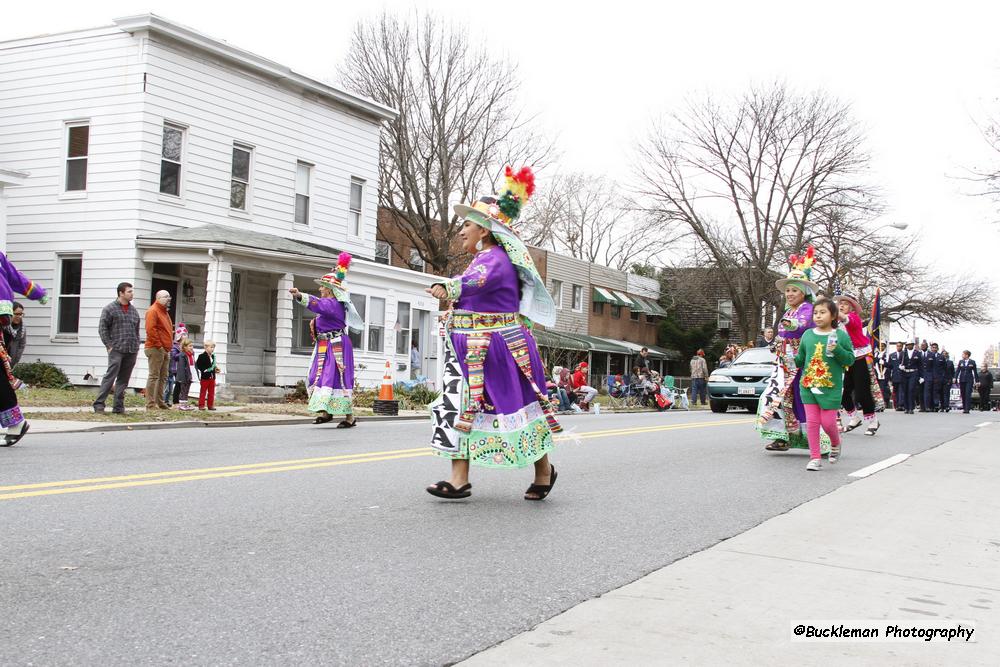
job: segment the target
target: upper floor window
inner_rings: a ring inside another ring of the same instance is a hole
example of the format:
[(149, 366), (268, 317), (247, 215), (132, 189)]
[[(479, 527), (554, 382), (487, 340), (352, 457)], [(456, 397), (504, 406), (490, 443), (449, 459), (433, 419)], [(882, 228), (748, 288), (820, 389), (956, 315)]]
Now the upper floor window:
[(574, 311), (581, 312), (583, 311), (583, 287), (578, 285), (572, 285), (572, 307)]
[(604, 302), (593, 301), (593, 313), (596, 315), (603, 315), (604, 311), (604, 306), (605, 306)]
[(230, 208), (238, 210), (247, 210), (250, 191), (250, 184), (252, 148), (244, 145), (234, 144), (232, 154), (231, 189)]
[(375, 246), (375, 256), (374, 258), (375, 262), (389, 265), (390, 261), (391, 248), (389, 243), (378, 239)]
[(425, 267), (425, 263), (417, 248), (411, 248), (410, 251), (409, 265), (412, 270), (419, 271), (423, 271)]
[(294, 222), (297, 224), (308, 225), (310, 221), (311, 178), (312, 174), (313, 166), (307, 163), (299, 161), (296, 167), (295, 192), (295, 205)]
[(349, 230), (352, 235), (358, 237), (362, 236), (363, 228), (363, 218), (362, 214), (363, 194), (365, 181), (357, 178), (352, 178), (350, 185), (349, 218)]
[(730, 329), (732, 325), (733, 304), (732, 300), (726, 299), (718, 299), (718, 329)]
[(553, 300), (557, 309), (562, 309), (562, 288), (563, 284), (562, 281), (556, 280), (552, 280), (552, 292), (551, 292)]
[(89, 150), (89, 123), (67, 123), (67, 144), (65, 178), (65, 191), (85, 191), (87, 184), (87, 174)]
[(184, 146), (184, 128), (164, 122), (162, 138), (160, 183), (159, 188), (160, 193), (179, 196), (181, 191), (182, 162)]

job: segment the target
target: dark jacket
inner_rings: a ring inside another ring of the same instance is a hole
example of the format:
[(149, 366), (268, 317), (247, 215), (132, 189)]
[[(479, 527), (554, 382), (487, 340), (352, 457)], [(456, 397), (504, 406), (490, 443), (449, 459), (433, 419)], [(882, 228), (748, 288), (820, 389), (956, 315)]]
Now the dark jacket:
[(175, 342), (170, 352), (169, 375), (175, 376), (177, 373), (177, 369), (180, 355), (183, 354), (181, 350), (179, 342)]
[(141, 319), (135, 307), (130, 304), (125, 307), (117, 300), (108, 304), (103, 308), (99, 322), (99, 335), (105, 347), (110, 347), (115, 351), (128, 354), (138, 352), (140, 345), (139, 327)]
[(193, 379), (190, 360), (187, 354), (180, 349), (178, 345), (171, 349), (171, 370), (175, 377), (177, 383), (190, 383)]
[(975, 383), (977, 380), (977, 366), (975, 360), (971, 359), (960, 359), (956, 369), (956, 378), (959, 383)]
[(954, 381), (955, 377), (955, 366), (954, 362), (950, 359), (945, 359), (945, 369), (943, 378), (946, 383), (950, 384)]
[(7, 348), (10, 359), (10, 363), (11, 367), (17, 366), (23, 354), (26, 344), (26, 328), (23, 322), (17, 329), (13, 325), (9, 325), (10, 336), (9, 338), (10, 342)]
[(925, 380), (932, 379), (943, 379), (944, 374), (943, 357), (940, 352), (934, 352), (929, 350), (923, 354), (922, 376)]
[(983, 369), (980, 373), (979, 380), (979, 391), (980, 395), (989, 395), (992, 391), (994, 380), (991, 374), (987, 369)]
[(897, 352), (895, 351), (889, 354), (887, 365), (889, 378), (892, 383), (901, 383), (903, 380), (903, 375), (901, 367), (903, 358), (903, 352)]
[(923, 367), (923, 354), (918, 350), (915, 349), (911, 351), (904, 350), (904, 354), (906, 355), (903, 367), (908, 373), (908, 375), (914, 375), (919, 376)]
[(195, 367), (199, 374), (199, 378), (202, 380), (208, 380), (216, 378), (216, 366), (214, 353), (211, 355), (203, 351), (198, 357), (195, 364)]

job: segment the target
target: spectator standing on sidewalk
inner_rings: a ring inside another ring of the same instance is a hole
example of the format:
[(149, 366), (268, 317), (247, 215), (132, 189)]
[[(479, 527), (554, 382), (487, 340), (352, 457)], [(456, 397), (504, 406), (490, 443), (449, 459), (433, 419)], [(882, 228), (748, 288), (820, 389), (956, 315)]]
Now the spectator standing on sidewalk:
[(994, 380), (988, 368), (984, 365), (979, 374), (978, 390), (980, 398), (980, 411), (989, 411), (991, 408), (991, 402), (990, 398), (994, 383)]
[(175, 359), (174, 350), (171, 350), (171, 364), (175, 370), (176, 375), (173, 393), (173, 402), (178, 405), (180, 410), (187, 411), (195, 409), (189, 403), (189, 393), (193, 378), (192, 368), (195, 362), (193, 342), (188, 338), (183, 338), (180, 342), (178, 353)]
[(10, 344), (8, 348), (8, 352), (10, 359), (10, 364), (12, 368), (18, 364), (23, 354), (26, 344), (26, 330), (23, 322), (24, 306), (16, 301), (13, 304), (13, 312), (9, 328), (10, 334), (9, 338)]
[(222, 373), (222, 369), (217, 364), (215, 355), (216, 343), (211, 340), (204, 340), (204, 350), (199, 356), (195, 364), (199, 377), (200, 386), (198, 410), (215, 410), (214, 404), (216, 381), (217, 374)]
[(172, 297), (165, 289), (156, 293), (156, 300), (146, 312), (146, 333), (145, 354), (148, 360), (148, 377), (145, 391), (147, 409), (161, 408), (167, 410), (170, 406), (162, 399), (169, 369), (170, 353), (174, 328), (168, 309)]
[(140, 346), (139, 328), (140, 324), (139, 314), (131, 304), (134, 297), (133, 285), (125, 281), (117, 285), (117, 299), (103, 308), (99, 322), (99, 335), (108, 352), (108, 366), (93, 406), (94, 411), (100, 413), (105, 411), (105, 401), (114, 386), (113, 413), (125, 414), (124, 399)]
[(704, 350), (699, 348), (690, 361), (690, 374), (692, 385), (692, 394), (691, 398), (692, 404), (697, 404), (699, 395), (702, 405), (707, 405), (707, 386), (708, 368), (704, 356)]

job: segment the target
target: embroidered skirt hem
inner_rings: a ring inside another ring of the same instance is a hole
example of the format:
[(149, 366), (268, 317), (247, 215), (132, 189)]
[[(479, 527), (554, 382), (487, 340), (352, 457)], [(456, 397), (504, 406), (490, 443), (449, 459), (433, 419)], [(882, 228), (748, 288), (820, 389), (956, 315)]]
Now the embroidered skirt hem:
[(328, 387), (317, 387), (312, 390), (309, 398), (308, 409), (312, 412), (319, 412), (324, 411), (334, 416), (349, 415), (353, 413), (353, 390), (335, 389)]
[(449, 459), (469, 460), (471, 465), (494, 468), (523, 468), (533, 464), (554, 449), (554, 440), (544, 412), (537, 402), (511, 414), (496, 414), (480, 413), (476, 415), (471, 432), (462, 437), (458, 454), (435, 450), (436, 455)]

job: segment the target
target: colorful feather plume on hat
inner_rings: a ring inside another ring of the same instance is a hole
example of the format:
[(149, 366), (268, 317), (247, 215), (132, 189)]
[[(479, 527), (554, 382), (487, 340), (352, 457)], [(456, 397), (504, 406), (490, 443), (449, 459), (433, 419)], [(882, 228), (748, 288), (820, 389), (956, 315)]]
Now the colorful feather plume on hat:
[(533, 194), (535, 188), (534, 175), (530, 168), (525, 166), (515, 173), (508, 165), (505, 169), (505, 188), (499, 197), (498, 206), (508, 222), (518, 217), (524, 205)]
[(347, 270), (351, 263), (352, 257), (348, 252), (341, 252), (338, 257), (338, 262), (334, 272), (338, 281), (343, 281), (346, 276)]
[(813, 245), (808, 245), (805, 255), (800, 256), (792, 254), (789, 258), (789, 265), (791, 270), (797, 270), (802, 272), (807, 279), (811, 280), (811, 274), (812, 268), (815, 262), (815, 253)]

